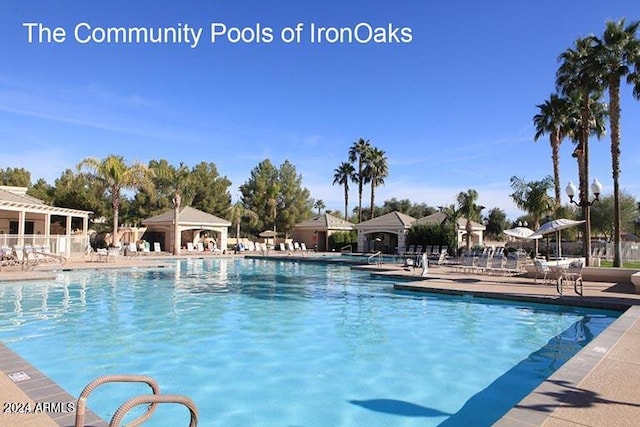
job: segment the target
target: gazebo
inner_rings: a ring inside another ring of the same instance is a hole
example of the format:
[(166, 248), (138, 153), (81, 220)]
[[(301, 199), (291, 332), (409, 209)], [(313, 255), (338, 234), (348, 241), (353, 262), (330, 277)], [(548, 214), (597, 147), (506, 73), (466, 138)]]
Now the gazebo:
[[(231, 222), (227, 220), (191, 207), (186, 206), (181, 208), (178, 216), (178, 227), (180, 238), (179, 247), (183, 247), (182, 242), (191, 242), (196, 243), (202, 239), (210, 232), (215, 234), (215, 240), (219, 249), (223, 251), (227, 250), (227, 243), (228, 229), (231, 225)], [(147, 228), (142, 237), (146, 240), (152, 242), (160, 242), (162, 251), (172, 251), (174, 246), (174, 210), (172, 209), (159, 215), (142, 221), (142, 224)]]
[(354, 226), (358, 232), (358, 251), (363, 252), (381, 251), (384, 253), (394, 253), (399, 248), (403, 248), (406, 244), (406, 238), (408, 231), (416, 220), (415, 218), (406, 214), (396, 211), (394, 211), (356, 225)]
[(304, 242), (308, 248), (316, 248), (317, 251), (322, 252), (327, 250), (329, 246), (329, 237), (336, 232), (348, 232), (354, 230), (354, 224), (326, 213), (316, 216), (299, 224), (294, 227), (294, 239), (300, 242)]

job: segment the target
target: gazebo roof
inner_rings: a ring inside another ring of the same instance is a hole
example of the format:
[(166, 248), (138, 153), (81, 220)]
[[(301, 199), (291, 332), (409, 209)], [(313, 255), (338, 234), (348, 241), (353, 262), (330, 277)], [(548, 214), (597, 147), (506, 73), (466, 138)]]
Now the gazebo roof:
[[(231, 226), (231, 222), (227, 220), (191, 207), (187, 206), (181, 208), (178, 216), (179, 224), (191, 224), (222, 227), (227, 227)], [(174, 216), (174, 210), (169, 210), (161, 214), (144, 220), (141, 223), (146, 226), (173, 224)]]
[(295, 228), (305, 228), (309, 229), (330, 230), (351, 230), (354, 228), (354, 224), (326, 213), (318, 215), (295, 226)]
[(386, 229), (391, 228), (396, 229), (400, 227), (407, 229), (417, 220), (413, 217), (397, 211), (394, 211), (361, 223), (356, 225), (356, 229), (368, 230), (371, 229)]

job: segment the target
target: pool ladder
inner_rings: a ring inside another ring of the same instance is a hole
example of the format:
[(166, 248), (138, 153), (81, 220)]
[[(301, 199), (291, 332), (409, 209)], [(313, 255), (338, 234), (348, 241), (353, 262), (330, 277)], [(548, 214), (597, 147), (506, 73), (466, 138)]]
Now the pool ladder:
[(78, 399), (76, 409), (76, 420), (75, 427), (84, 427), (86, 407), (86, 401), (90, 393), (99, 386), (106, 383), (120, 382), (131, 383), (129, 382), (142, 383), (146, 383), (152, 389), (152, 394), (136, 396), (128, 400), (118, 408), (112, 417), (108, 427), (119, 427), (126, 414), (137, 406), (148, 404), (147, 410), (141, 416), (130, 422), (126, 426), (137, 426), (148, 420), (152, 416), (158, 403), (171, 403), (180, 404), (186, 406), (190, 414), (190, 420), (189, 427), (196, 427), (198, 422), (198, 413), (196, 405), (190, 398), (179, 395), (161, 395), (159, 387), (156, 381), (151, 377), (140, 375), (105, 375), (97, 378), (87, 385), (81, 393)]

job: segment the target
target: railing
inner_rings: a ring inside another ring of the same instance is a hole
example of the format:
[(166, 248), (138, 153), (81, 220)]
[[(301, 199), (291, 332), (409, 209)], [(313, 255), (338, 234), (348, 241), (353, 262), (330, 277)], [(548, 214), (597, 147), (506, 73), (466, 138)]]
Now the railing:
[(105, 375), (97, 378), (87, 385), (81, 393), (78, 399), (76, 407), (76, 418), (75, 427), (85, 427), (86, 402), (91, 392), (99, 386), (103, 384), (116, 382), (139, 383), (146, 383), (151, 389), (153, 394), (137, 396), (128, 400), (117, 409), (110, 421), (109, 427), (119, 427), (126, 414), (137, 406), (141, 405), (148, 404), (147, 410), (140, 416), (127, 424), (129, 426), (137, 426), (148, 420), (153, 414), (158, 403), (176, 403), (186, 406), (190, 414), (190, 420), (189, 427), (196, 427), (198, 422), (198, 412), (195, 403), (190, 399), (184, 396), (176, 395), (161, 395), (159, 387), (156, 381), (151, 377), (140, 375)]
[(0, 234), (0, 246), (11, 248), (15, 246), (24, 247), (24, 246), (41, 247), (48, 247), (51, 254), (67, 257), (81, 257), (85, 255), (88, 244), (88, 236), (78, 235), (73, 235), (68, 237), (65, 235), (51, 235), (33, 234), (29, 235), (7, 234)]
[(352, 245), (346, 245), (342, 247), (341, 246), (340, 251), (342, 253), (351, 253), (352, 251)]
[[(377, 251), (377, 252), (369, 256), (367, 260), (368, 264), (375, 264), (379, 266), (382, 264), (382, 253), (381, 251)], [(377, 257), (375, 263), (371, 261)]]
[[(190, 399), (184, 396), (178, 395), (157, 395), (144, 395), (135, 397), (122, 404), (113, 416), (108, 427), (120, 427), (122, 421), (128, 412), (137, 406), (147, 404), (154, 405), (158, 403), (174, 403), (186, 406), (190, 414), (190, 418), (189, 427), (196, 427), (198, 423), (198, 412), (195, 403)], [(132, 422), (128, 426), (134, 425)]]

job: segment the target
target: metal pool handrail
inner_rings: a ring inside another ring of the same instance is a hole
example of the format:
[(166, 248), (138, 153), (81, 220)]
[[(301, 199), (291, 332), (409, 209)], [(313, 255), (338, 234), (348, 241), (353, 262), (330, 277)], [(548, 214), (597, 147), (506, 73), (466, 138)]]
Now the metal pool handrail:
[[(154, 395), (159, 395), (160, 391), (159, 386), (153, 378), (141, 375), (106, 375), (97, 378), (88, 384), (81, 393), (78, 399), (76, 407), (76, 420), (75, 427), (84, 427), (86, 407), (86, 402), (89, 394), (99, 386), (106, 383), (117, 382), (128, 382), (145, 383), (149, 385)], [(134, 426), (138, 425), (150, 418), (153, 412), (156, 408), (156, 402), (149, 402), (150, 404), (146, 412), (136, 419), (132, 421), (129, 425)]]
[(377, 252), (369, 256), (367, 260), (368, 264), (374, 264), (370, 261), (375, 257), (377, 257), (376, 265), (377, 263), (378, 267), (382, 262), (382, 253), (381, 251), (377, 251)]
[[(189, 427), (197, 427), (198, 421), (198, 411), (194, 402), (187, 397), (179, 395), (145, 395), (137, 396), (129, 400), (119, 407), (113, 416), (108, 427), (119, 427), (121, 422), (129, 411), (139, 405), (147, 404), (154, 405), (158, 403), (176, 403), (186, 406), (190, 414), (190, 418)], [(138, 419), (142, 422), (142, 416)], [(132, 423), (127, 425), (130, 426), (135, 425)]]

